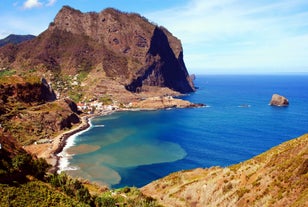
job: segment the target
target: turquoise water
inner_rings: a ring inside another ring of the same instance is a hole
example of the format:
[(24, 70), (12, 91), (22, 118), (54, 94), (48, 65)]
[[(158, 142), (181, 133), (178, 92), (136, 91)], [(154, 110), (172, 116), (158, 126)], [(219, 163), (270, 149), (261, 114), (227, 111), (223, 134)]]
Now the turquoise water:
[[(119, 112), (108, 116), (95, 118), (91, 121), (92, 125), (90, 129), (72, 138), (70, 146), (66, 151), (66, 166), (61, 167), (73, 176), (80, 176), (95, 182), (108, 184), (112, 187), (133, 186), (139, 187), (175, 171), (200, 167), (221, 166), (226, 166), (246, 160), (271, 148), (287, 140), (300, 136), (308, 131), (308, 76), (293, 75), (289, 76), (267, 75), (212, 75), (210, 76), (197, 76), (195, 84), (199, 87), (198, 91), (182, 98), (198, 103), (205, 103), (208, 107), (191, 109), (178, 109), (142, 112)], [(268, 104), (273, 93), (278, 93), (287, 97), (290, 102), (290, 107), (272, 107)]]

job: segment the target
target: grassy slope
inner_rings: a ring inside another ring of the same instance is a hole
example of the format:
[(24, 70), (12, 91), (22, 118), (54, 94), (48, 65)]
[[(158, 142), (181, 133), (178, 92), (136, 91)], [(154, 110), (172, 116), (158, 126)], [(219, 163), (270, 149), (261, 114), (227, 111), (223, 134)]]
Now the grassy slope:
[(245, 162), (225, 168), (215, 167), (207, 169), (198, 169), (174, 173), (162, 179), (153, 182), (142, 189), (145, 195), (151, 196), (156, 199), (160, 200), (160, 203), (166, 206), (308, 206), (308, 133), (296, 139), (284, 143), (268, 151)]
[(54, 189), (49, 185), (41, 181), (32, 181), (16, 186), (12, 186), (5, 184), (0, 184), (0, 195), (1, 193), (0, 202), (0, 206), (29, 206), (33, 207), (50, 206), (59, 206), (63, 207), (76, 206), (89, 206), (89, 205), (79, 202), (75, 199), (68, 196), (62, 192)]

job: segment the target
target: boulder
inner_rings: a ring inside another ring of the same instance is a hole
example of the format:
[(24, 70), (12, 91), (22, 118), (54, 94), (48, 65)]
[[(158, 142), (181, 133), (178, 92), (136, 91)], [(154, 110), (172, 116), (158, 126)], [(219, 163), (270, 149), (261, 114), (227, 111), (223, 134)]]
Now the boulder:
[(271, 106), (288, 106), (289, 104), (289, 103), (288, 99), (283, 96), (282, 96), (278, 94), (273, 94), (270, 103)]

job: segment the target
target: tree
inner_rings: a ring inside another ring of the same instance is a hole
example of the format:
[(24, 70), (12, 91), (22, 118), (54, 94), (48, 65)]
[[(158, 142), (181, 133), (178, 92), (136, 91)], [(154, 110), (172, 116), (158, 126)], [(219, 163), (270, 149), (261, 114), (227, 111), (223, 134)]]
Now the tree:
[(31, 162), (32, 160), (32, 158), (30, 154), (23, 153), (15, 156), (12, 160), (12, 165), (14, 169), (20, 171), (20, 172), (24, 172), (24, 174), (30, 173), (32, 168)]
[(41, 158), (37, 159), (36, 158), (33, 162), (33, 164), (32, 171), (35, 177), (39, 179), (43, 179), (45, 175), (47, 170), (49, 169), (51, 165), (48, 164), (45, 159)]

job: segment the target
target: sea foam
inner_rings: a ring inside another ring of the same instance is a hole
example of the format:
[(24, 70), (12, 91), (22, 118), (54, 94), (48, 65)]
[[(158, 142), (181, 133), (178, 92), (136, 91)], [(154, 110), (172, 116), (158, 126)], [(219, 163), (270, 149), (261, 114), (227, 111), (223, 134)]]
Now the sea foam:
[(73, 154), (68, 153), (68, 149), (74, 146), (75, 146), (75, 140), (80, 134), (84, 133), (89, 130), (94, 127), (93, 126), (91, 122), (91, 117), (89, 120), (89, 124), (90, 126), (84, 130), (78, 132), (67, 138), (66, 143), (66, 144), (61, 152), (56, 155), (59, 157), (59, 161), (58, 168), (59, 168), (57, 172), (60, 173), (63, 171), (74, 170), (78, 170), (79, 168), (80, 167), (74, 166), (70, 166), (70, 162), (69, 160), (75, 155)]

